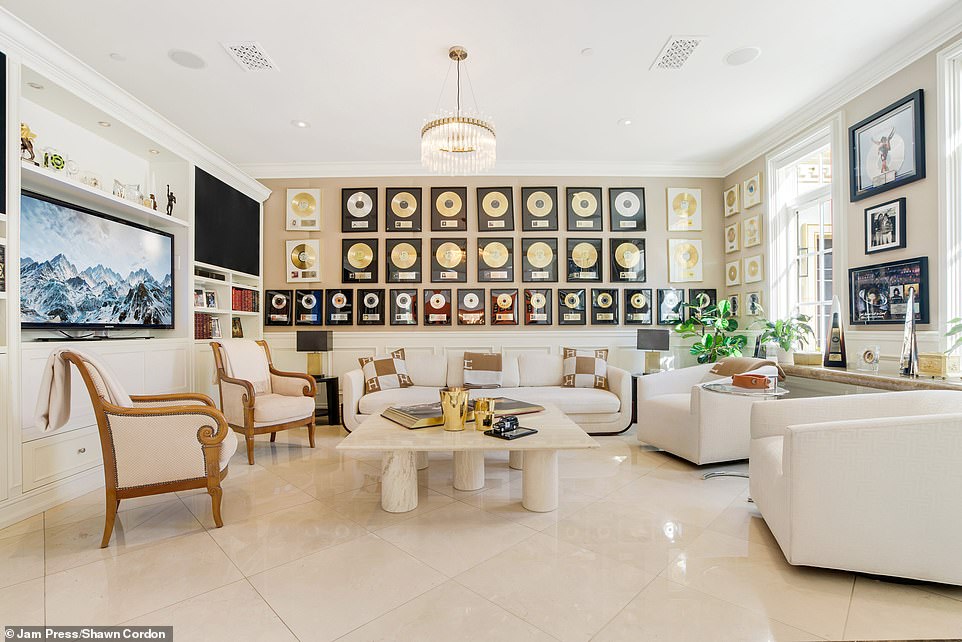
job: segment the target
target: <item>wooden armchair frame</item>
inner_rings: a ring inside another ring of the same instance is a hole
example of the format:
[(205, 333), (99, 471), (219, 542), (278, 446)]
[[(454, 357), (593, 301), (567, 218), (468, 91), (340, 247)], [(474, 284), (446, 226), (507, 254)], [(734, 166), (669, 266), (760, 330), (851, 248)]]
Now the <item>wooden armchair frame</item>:
[[(245, 391), (243, 396), (244, 424), (227, 423), (231, 428), (245, 437), (249, 465), (254, 465), (254, 436), (270, 433), (270, 441), (274, 442), (278, 431), (302, 427), (307, 427), (310, 447), (315, 449), (315, 418), (313, 413), (307, 419), (255, 427), (254, 412), (256, 397), (253, 386), (250, 382), (228, 376), (225, 369), (221, 352), (222, 344), (218, 342), (211, 342), (217, 375), (221, 406), (224, 407), (223, 387), (219, 386), (222, 382), (243, 387)], [(267, 341), (255, 341), (265, 352), (271, 376), (300, 379), (305, 381), (302, 391), (304, 396), (314, 398), (316, 394), (316, 381), (309, 375), (304, 373), (286, 372), (275, 369)]]

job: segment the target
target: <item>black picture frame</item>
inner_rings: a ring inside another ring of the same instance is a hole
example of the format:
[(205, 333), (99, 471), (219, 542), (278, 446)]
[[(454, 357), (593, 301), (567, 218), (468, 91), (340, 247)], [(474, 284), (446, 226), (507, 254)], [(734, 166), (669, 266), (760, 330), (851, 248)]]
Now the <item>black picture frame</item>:
[(609, 199), (609, 213), (610, 231), (615, 232), (642, 232), (647, 230), (646, 220), (645, 187), (622, 187), (616, 188), (612, 187), (608, 189)]
[(324, 305), (325, 313), (325, 325), (332, 326), (344, 326), (353, 324), (354, 310), (354, 289), (337, 288), (325, 290), (325, 301)]
[(378, 188), (341, 188), (341, 209), (342, 233), (370, 233), (378, 231)]
[[(490, 294), (491, 310), (490, 314), (491, 326), (497, 326), (511, 325), (515, 326), (519, 324), (518, 307), (518, 296), (519, 290), (515, 288), (507, 289), (491, 289)], [(503, 299), (507, 302), (504, 306), (499, 303)]]
[(384, 289), (377, 288), (377, 289), (357, 289), (356, 314), (356, 324), (360, 326), (381, 326), (385, 324), (385, 293)]
[(415, 289), (392, 289), (389, 291), (390, 309), (389, 325), (393, 326), (418, 326), (418, 291)]
[[(513, 187), (507, 187), (478, 187), (476, 191), (477, 199), (478, 231), (481, 233), (515, 231), (515, 221), (513, 195)], [(503, 213), (497, 214), (504, 208)]]
[[(599, 283), (603, 281), (604, 273), (604, 261), (603, 240), (599, 238), (567, 238), (565, 263), (566, 267), (566, 281), (570, 283), (582, 282)], [(582, 254), (582, 250), (578, 249), (583, 244), (591, 246), (595, 254), (595, 262), (588, 265), (583, 257), (590, 258), (590, 254), (586, 255)]]
[(619, 302), (619, 293), (617, 289), (611, 288), (591, 288), (591, 325), (618, 325), (620, 321)]
[(900, 324), (904, 323), (906, 314), (905, 305), (907, 287), (915, 286), (918, 303), (918, 311), (915, 316), (918, 323), (927, 325), (930, 321), (929, 298), (928, 257), (913, 258), (853, 268), (849, 269), (850, 325), (871, 325)]
[[(412, 239), (385, 239), (385, 248), (386, 279), (388, 283), (422, 283), (422, 241), (419, 237)], [(411, 258), (412, 250), (414, 254), (414, 263), (407, 267), (403, 267)], [(394, 256), (395, 250), (401, 245), (398, 258)], [(400, 266), (395, 260), (401, 261)]]
[(865, 255), (905, 248), (907, 243), (906, 206), (906, 198), (903, 197), (864, 209), (864, 229)]
[[(458, 305), (457, 312), (457, 321), (458, 325), (486, 325), (486, 296), (484, 288), (472, 288), (470, 289), (457, 289), (457, 296)], [(468, 305), (469, 300), (474, 302), (473, 307)]]
[(293, 298), (293, 303), (294, 313), (293, 318), (295, 326), (314, 326), (323, 325), (324, 321), (323, 309), (324, 295), (324, 291), (320, 289), (299, 289), (294, 291)]
[[(363, 283), (376, 283), (379, 279), (379, 268), (378, 239), (374, 238), (343, 238), (342, 243), (342, 284)], [(365, 248), (370, 255), (370, 261), (366, 265), (360, 264), (351, 264), (352, 260), (359, 260), (358, 250), (363, 252)]]
[[(609, 259), (610, 281), (618, 283), (642, 283), (646, 281), (646, 242), (645, 238), (611, 237), (609, 241)], [(619, 263), (619, 257), (623, 255), (619, 248), (625, 244), (633, 246), (639, 257), (638, 265), (632, 266), (625, 266)]]
[(653, 325), (653, 310), (652, 289), (648, 288), (626, 288), (624, 291), (624, 308), (623, 317), (625, 325)]
[[(688, 312), (689, 318), (694, 318), (699, 316), (699, 312), (709, 305), (717, 305), (718, 300), (717, 289), (713, 288), (689, 288), (688, 293)], [(702, 295), (708, 296), (708, 301), (702, 306), (698, 305)]]
[[(850, 201), (854, 202), (901, 186), (925, 177), (925, 155), (923, 90), (919, 89), (850, 127), (849, 135)], [(876, 145), (875, 158), (880, 165), (876, 174), (869, 174), (877, 170), (867, 148), (871, 143)], [(897, 155), (902, 157), (898, 167), (884, 167), (890, 160), (895, 161)], [(892, 135), (898, 135), (901, 142), (892, 143)], [(912, 161), (911, 166), (902, 171), (908, 158)], [(873, 131), (878, 132), (879, 138), (874, 138)], [(904, 139), (910, 133), (913, 140)], [(886, 134), (891, 126), (891, 133)]]
[[(430, 259), (431, 269), (431, 283), (463, 283), (467, 281), (467, 238), (431, 238), (431, 255)], [(461, 253), (461, 261), (452, 267), (443, 266), (438, 259), (439, 252), (445, 256), (451, 250), (450, 245), (455, 246)]]
[[(462, 232), (467, 231), (467, 187), (432, 187), (430, 191), (431, 228), (432, 232)], [(442, 215), (441, 211), (452, 211), (451, 216)]]
[[(510, 237), (478, 238), (477, 243), (478, 249), (477, 278), (479, 282), (514, 282), (514, 239)], [(507, 252), (507, 261), (501, 265), (490, 265), (486, 259), (486, 249), (493, 244), (501, 244)]]
[(681, 288), (659, 288), (657, 291), (657, 325), (675, 325), (684, 321), (684, 308), (682, 305), (685, 301), (685, 290)]
[[(587, 292), (585, 288), (577, 288), (573, 289), (559, 289), (557, 305), (558, 307), (558, 325), (585, 325), (587, 321), (587, 311), (588, 307), (587, 296)], [(569, 308), (568, 301), (571, 295), (577, 296), (577, 305)]]
[[(558, 231), (558, 187), (521, 187), (522, 231), (541, 232)], [(542, 215), (535, 215), (541, 212), (546, 212)]]
[(287, 289), (281, 290), (273, 289), (265, 290), (264, 321), (264, 326), (290, 326), (293, 322), (293, 290)]
[(421, 187), (402, 188), (390, 187), (386, 189), (385, 199), (386, 203), (385, 212), (385, 232), (422, 232), (423, 196), (423, 191)]
[(585, 232), (603, 232), (603, 204), (602, 187), (586, 187), (582, 188), (568, 187), (566, 191), (566, 227), (568, 231)]
[[(424, 326), (451, 326), (453, 313), (452, 289), (423, 289), (423, 302)], [(433, 302), (435, 297), (439, 297), (440, 307), (435, 307)]]
[[(522, 282), (527, 283), (545, 282), (549, 283), (558, 282), (558, 240), (554, 238), (522, 238), (521, 251)], [(548, 264), (544, 266), (543, 261), (545, 257), (549, 258)], [(548, 247), (546, 252), (543, 247), (540, 243)], [(534, 264), (531, 259), (535, 259)]]
[[(552, 293), (551, 289), (546, 288), (524, 289), (524, 310), (523, 317), (525, 325), (540, 326), (550, 326), (552, 323)], [(540, 307), (535, 307), (533, 303), (536, 302), (541, 303), (540, 297), (543, 297), (543, 305)]]

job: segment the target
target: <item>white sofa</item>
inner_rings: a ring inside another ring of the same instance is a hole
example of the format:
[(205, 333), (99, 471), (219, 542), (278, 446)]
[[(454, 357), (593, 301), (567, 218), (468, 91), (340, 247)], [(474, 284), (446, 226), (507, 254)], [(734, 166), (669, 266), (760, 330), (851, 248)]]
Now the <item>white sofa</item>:
[[(615, 434), (629, 428), (631, 411), (631, 376), (627, 371), (608, 365), (609, 390), (562, 387), (562, 355), (530, 352), (503, 358), (503, 383), (500, 389), (476, 389), (471, 391), (471, 396), (502, 396), (533, 403), (550, 403), (557, 406), (586, 431), (593, 434)], [(461, 386), (463, 382), (463, 351), (450, 351), (445, 355), (410, 352), (406, 355), (406, 367), (415, 386), (366, 394), (361, 369), (350, 370), (342, 379), (344, 426), (353, 431), (365, 417), (380, 413), (389, 406), (434, 402), (439, 400), (439, 389), (446, 386)]]
[(959, 546), (962, 515), (962, 391), (913, 391), (757, 402), (751, 416), (750, 492), (754, 501), (790, 563), (962, 585), (962, 557)]
[(755, 400), (747, 397), (708, 391), (703, 389), (700, 384), (721, 378), (709, 372), (715, 364), (706, 364), (637, 377), (637, 437), (639, 441), (654, 446), (699, 465), (745, 459), (749, 456), (750, 434), (749, 424), (751, 407)]

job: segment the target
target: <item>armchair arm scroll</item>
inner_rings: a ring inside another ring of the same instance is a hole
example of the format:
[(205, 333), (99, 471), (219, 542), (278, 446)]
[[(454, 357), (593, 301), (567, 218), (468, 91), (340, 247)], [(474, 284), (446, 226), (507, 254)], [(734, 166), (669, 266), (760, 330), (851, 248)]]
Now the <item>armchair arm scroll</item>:
[(282, 371), (275, 369), (271, 364), (270, 369), (272, 389), (277, 393), (292, 396), (301, 396), (314, 397), (316, 394), (316, 383), (313, 377), (305, 373), (289, 372)]

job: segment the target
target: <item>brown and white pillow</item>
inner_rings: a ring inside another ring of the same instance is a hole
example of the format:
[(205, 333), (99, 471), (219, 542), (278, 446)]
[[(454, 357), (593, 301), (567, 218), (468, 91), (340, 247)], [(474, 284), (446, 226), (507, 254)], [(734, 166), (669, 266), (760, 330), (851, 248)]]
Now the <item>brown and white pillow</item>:
[(563, 348), (563, 387), (574, 388), (594, 388), (608, 390), (607, 366), (608, 350), (604, 349), (596, 350), (580, 350), (568, 348)]
[(465, 352), (463, 360), (464, 365), (463, 372), (464, 388), (501, 388), (503, 380), (502, 357), (501, 353), (483, 353)]
[(407, 371), (404, 350), (403, 348), (390, 353), (387, 357), (363, 357), (358, 359), (365, 381), (365, 394), (385, 390), (410, 387), (414, 385)]

